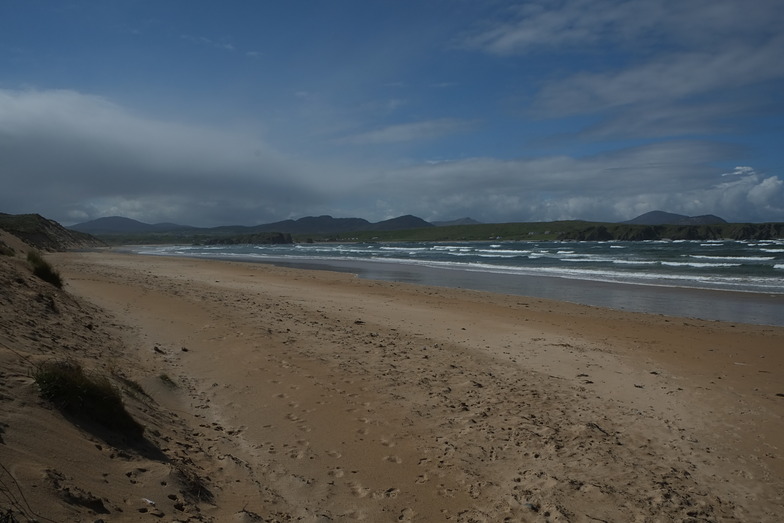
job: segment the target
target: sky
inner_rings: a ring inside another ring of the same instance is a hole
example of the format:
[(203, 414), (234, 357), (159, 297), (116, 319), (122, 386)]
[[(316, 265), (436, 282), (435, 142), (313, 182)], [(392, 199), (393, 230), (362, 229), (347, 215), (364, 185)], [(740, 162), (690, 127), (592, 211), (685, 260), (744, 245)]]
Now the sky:
[(693, 216), (712, 213), (732, 222), (784, 221), (784, 0), (289, 0), (283, 1), (127, 0), (3, 0), (0, 4), (0, 213), (38, 213), (67, 225), (107, 216), (124, 216), (149, 223), (168, 222), (201, 226), (251, 225), (307, 216), (361, 217), (375, 222), (410, 213), (433, 222), (469, 217), (485, 223), (577, 219), (622, 222), (654, 209)]

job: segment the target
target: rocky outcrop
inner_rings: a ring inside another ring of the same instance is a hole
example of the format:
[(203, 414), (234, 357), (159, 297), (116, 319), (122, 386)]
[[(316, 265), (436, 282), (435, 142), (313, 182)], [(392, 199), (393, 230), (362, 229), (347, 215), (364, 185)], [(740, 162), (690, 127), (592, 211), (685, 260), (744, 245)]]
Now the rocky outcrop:
[(592, 241), (638, 241), (667, 239), (672, 240), (718, 240), (723, 239), (746, 240), (768, 240), (784, 238), (784, 223), (738, 224), (723, 223), (710, 225), (643, 225), (621, 224), (598, 224), (572, 230), (561, 231), (556, 239), (563, 240)]

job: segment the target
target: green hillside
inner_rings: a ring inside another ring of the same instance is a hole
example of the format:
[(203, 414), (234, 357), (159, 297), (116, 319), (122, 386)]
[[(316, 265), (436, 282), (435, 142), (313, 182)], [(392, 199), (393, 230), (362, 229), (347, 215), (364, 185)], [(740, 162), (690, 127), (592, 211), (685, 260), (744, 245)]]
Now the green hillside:
[(296, 242), (319, 241), (506, 241), (576, 240), (581, 241), (635, 241), (664, 239), (679, 240), (708, 240), (725, 239), (748, 240), (764, 240), (784, 238), (784, 223), (764, 223), (760, 224), (726, 223), (710, 225), (640, 225), (579, 221), (556, 221), (552, 222), (535, 222), (446, 226), (393, 231), (365, 231), (341, 234), (321, 235), (295, 235)]

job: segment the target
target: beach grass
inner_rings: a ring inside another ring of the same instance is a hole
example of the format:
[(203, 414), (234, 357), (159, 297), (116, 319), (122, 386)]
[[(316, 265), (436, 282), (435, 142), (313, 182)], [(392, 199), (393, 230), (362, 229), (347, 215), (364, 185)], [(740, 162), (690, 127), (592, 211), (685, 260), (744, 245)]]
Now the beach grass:
[(106, 376), (99, 375), (85, 372), (80, 364), (69, 360), (45, 362), (36, 366), (33, 373), (33, 378), (39, 387), (42, 397), (51, 402), (64, 412), (78, 418), (97, 423), (103, 426), (120, 432), (131, 437), (138, 438), (142, 436), (144, 429), (128, 412), (123, 403), (121, 393)]
[(41, 279), (53, 285), (58, 288), (62, 288), (63, 282), (59, 272), (50, 265), (42, 256), (39, 251), (35, 250), (28, 251), (27, 259), (31, 266), (35, 275)]

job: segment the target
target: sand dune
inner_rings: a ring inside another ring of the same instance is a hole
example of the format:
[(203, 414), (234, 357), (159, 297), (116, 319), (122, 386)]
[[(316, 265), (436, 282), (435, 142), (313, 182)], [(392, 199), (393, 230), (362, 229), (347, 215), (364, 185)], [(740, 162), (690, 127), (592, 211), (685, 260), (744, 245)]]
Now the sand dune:
[[(67, 342), (76, 355), (140, 385), (146, 397), (127, 397), (128, 408), (146, 427), (148, 447), (121, 448), (68, 422), (36, 398), (34, 386), (7, 350), (3, 394), (11, 408), (3, 414), (0, 456), (38, 514), (57, 520), (139, 520), (141, 514), (183, 521), (775, 521), (783, 509), (784, 329), (633, 314), (522, 297), (358, 280), (350, 275), (279, 268), (261, 265), (100, 253), (58, 254), (50, 258), (66, 277), (66, 292), (53, 298), (62, 310), (67, 299), (95, 319), (91, 329), (53, 317), (26, 330), (4, 310), (2, 345), (43, 358)], [(99, 500), (106, 512), (68, 501), (66, 491)], [(48, 340), (34, 352), (28, 340)]]

